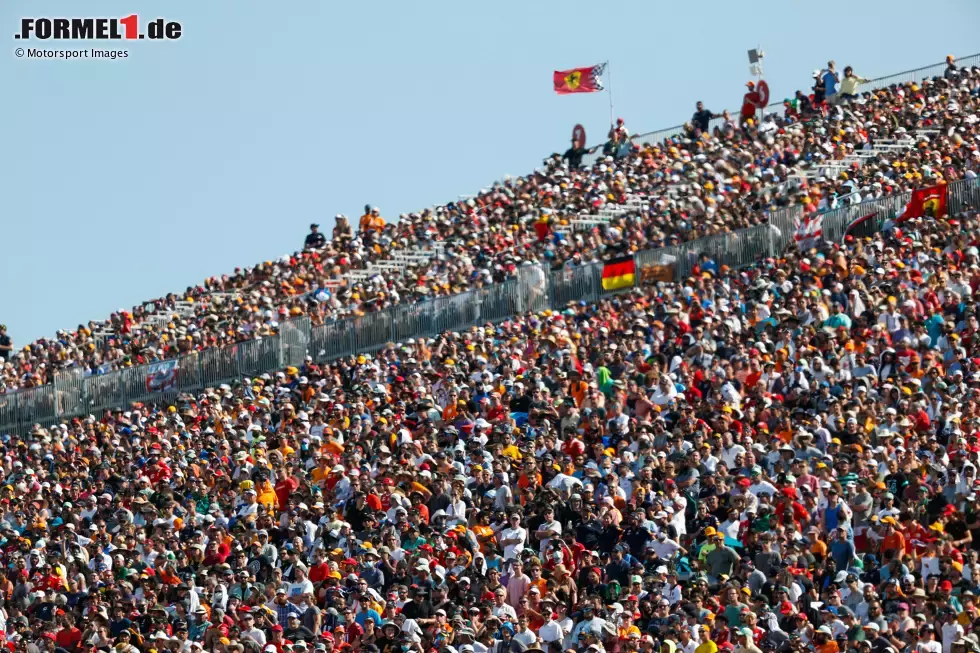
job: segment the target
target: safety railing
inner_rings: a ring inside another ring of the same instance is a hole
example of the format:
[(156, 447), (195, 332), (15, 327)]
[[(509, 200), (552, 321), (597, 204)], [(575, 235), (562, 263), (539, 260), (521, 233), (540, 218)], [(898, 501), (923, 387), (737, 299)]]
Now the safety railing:
[[(550, 271), (539, 265), (524, 265), (510, 281), (413, 304), (398, 305), (378, 312), (313, 326), (307, 316), (280, 324), (277, 333), (223, 347), (190, 353), (177, 359), (92, 375), (80, 368), (57, 372), (54, 384), (0, 395), (0, 432), (23, 431), (35, 424), (47, 425), (78, 416), (146, 401), (175, 401), (176, 395), (302, 364), (307, 356), (320, 363), (364, 352), (373, 352), (396, 342), (502, 321), (522, 314), (560, 308), (577, 301), (595, 302), (610, 293), (602, 287), (602, 260)], [(634, 257), (638, 285), (685, 278), (708, 259), (731, 268), (744, 267), (781, 254), (793, 243), (794, 224), (801, 214), (797, 206), (771, 212), (768, 224), (694, 240), (675, 246), (635, 252)], [(862, 224), (862, 234), (874, 233), (909, 202), (910, 192), (904, 192), (823, 213), (824, 239), (840, 243), (850, 224), (869, 214), (875, 218)], [(980, 206), (980, 179), (956, 181), (947, 185), (947, 202), (951, 214)]]
[[(399, 305), (374, 313), (313, 326), (308, 316), (280, 324), (276, 334), (221, 347), (190, 353), (177, 359), (92, 375), (79, 368), (57, 372), (54, 384), (0, 395), (0, 432), (22, 431), (34, 424), (46, 425), (76, 416), (146, 401), (173, 400), (180, 393), (237, 381), (293, 365), (300, 366), (308, 355), (318, 363), (384, 348), (392, 343), (503, 321), (520, 314), (560, 308), (577, 301), (595, 302), (609, 293), (602, 286), (603, 261), (548, 270), (539, 265), (525, 265), (508, 281), (418, 303)], [(685, 279), (706, 259), (737, 269), (783, 253), (793, 242), (794, 224), (801, 214), (797, 206), (772, 212), (767, 224), (634, 254), (638, 284)], [(904, 192), (823, 213), (824, 239), (840, 243), (849, 225), (864, 216), (873, 215), (858, 235), (874, 233), (909, 202), (910, 192)], [(980, 179), (956, 181), (947, 185), (947, 202), (951, 214), (980, 206)]]
[[(872, 79), (858, 88), (860, 92), (881, 89), (896, 84), (914, 83), (943, 75), (946, 69), (946, 63), (944, 62)], [(634, 143), (660, 144), (669, 139), (686, 134), (688, 122), (679, 125), (649, 132), (634, 134), (629, 139)], [(980, 66), (980, 53), (957, 58), (956, 65), (961, 68), (976, 66)], [(765, 114), (781, 114), (784, 108), (784, 99), (770, 103), (765, 109)], [(596, 151), (583, 157), (583, 165), (590, 165), (604, 156), (601, 144)], [(724, 118), (714, 118), (709, 123), (709, 132), (724, 122)], [(736, 119), (740, 112), (740, 108), (729, 112)]]

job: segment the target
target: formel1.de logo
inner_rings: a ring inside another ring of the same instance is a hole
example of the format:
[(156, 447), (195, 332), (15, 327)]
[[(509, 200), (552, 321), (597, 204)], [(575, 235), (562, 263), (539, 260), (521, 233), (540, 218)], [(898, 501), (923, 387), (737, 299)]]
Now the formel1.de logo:
[(162, 40), (175, 40), (180, 38), (183, 29), (179, 22), (156, 18), (142, 23), (137, 13), (122, 18), (52, 18), (48, 17), (22, 18), (19, 32), (14, 34), (14, 39), (63, 40), (135, 40), (139, 39)]

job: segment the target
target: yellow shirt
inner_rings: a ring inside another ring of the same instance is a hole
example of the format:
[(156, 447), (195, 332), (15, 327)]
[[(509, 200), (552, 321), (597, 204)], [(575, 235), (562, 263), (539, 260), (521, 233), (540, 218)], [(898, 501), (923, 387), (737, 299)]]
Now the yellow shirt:
[(695, 649), (695, 653), (718, 653), (718, 647), (713, 641), (709, 639), (701, 644)]
[(856, 95), (857, 87), (862, 83), (869, 81), (852, 74), (851, 76), (842, 78), (839, 88), (839, 93), (851, 95)]
[(314, 484), (319, 484), (324, 481), (325, 481), (331, 472), (329, 467), (325, 468), (321, 468), (317, 467), (311, 472), (311, 476)]
[(267, 507), (274, 508), (277, 503), (277, 496), (272, 485), (267, 480), (258, 488), (257, 497), (257, 501), (258, 503)]
[(635, 633), (638, 635), (642, 635), (638, 627), (634, 625), (630, 625), (629, 628), (619, 628), (618, 632), (619, 634), (619, 639), (624, 640), (629, 638), (630, 634)]

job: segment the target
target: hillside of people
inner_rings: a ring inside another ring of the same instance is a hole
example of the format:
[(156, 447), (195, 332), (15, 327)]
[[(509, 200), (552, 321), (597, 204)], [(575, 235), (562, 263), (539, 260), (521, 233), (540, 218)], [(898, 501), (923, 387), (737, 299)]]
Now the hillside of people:
[[(302, 251), (209, 279), (196, 286), (141, 305), (25, 345), (0, 328), (0, 391), (8, 393), (49, 384), (60, 370), (81, 369), (84, 374), (100, 374), (277, 334), (283, 321), (306, 315), (314, 325), (495, 284), (512, 277), (521, 265), (534, 261), (557, 269), (733, 231), (765, 222), (769, 211), (793, 206), (811, 214), (829, 209), (842, 197), (852, 203), (973, 176), (980, 161), (974, 148), (978, 105), (978, 68), (958, 68), (950, 56), (945, 75), (873, 89), (848, 68), (817, 71), (813, 93), (798, 92), (777, 112), (747, 115), (715, 114), (699, 105), (685, 133), (660, 143), (631, 138), (623, 121), (610, 131), (610, 142), (589, 166), (581, 163), (596, 157), (582, 148), (551, 156), (536, 173), (495, 183), (472, 198), (386, 220), (377, 207), (368, 207), (358, 220), (338, 215), (329, 238), (313, 226)], [(880, 141), (908, 142), (912, 145), (852, 161)], [(612, 216), (584, 230), (571, 225), (577, 218), (616, 210)], [(398, 256), (417, 257), (413, 263), (376, 268)]]
[[(141, 403), (5, 437), (5, 485), (0, 491), (4, 565), (0, 575), (0, 634), (11, 651), (290, 653), (345, 651), (443, 653), (596, 652), (967, 653), (979, 650), (980, 518), (976, 494), (980, 446), (980, 329), (974, 293), (980, 284), (980, 214), (971, 207), (952, 215), (890, 221), (882, 232), (841, 243), (820, 242), (738, 271), (708, 260), (686, 280), (634, 288), (616, 296), (389, 346), (374, 353), (291, 367), (157, 403)], [(972, 153), (956, 152), (955, 178), (971, 170)], [(973, 134), (958, 146), (974, 153), (980, 143)]]

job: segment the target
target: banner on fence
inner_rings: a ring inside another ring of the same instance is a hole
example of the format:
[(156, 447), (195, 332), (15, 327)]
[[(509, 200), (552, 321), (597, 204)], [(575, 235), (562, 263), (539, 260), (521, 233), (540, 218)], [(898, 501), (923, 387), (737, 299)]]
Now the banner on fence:
[(146, 390), (151, 393), (164, 392), (176, 388), (178, 379), (178, 359), (174, 359), (166, 361), (152, 364), (148, 366), (146, 380)]
[(673, 265), (667, 264), (651, 264), (640, 267), (640, 285), (652, 285), (658, 282), (672, 282), (674, 279), (674, 269)]

